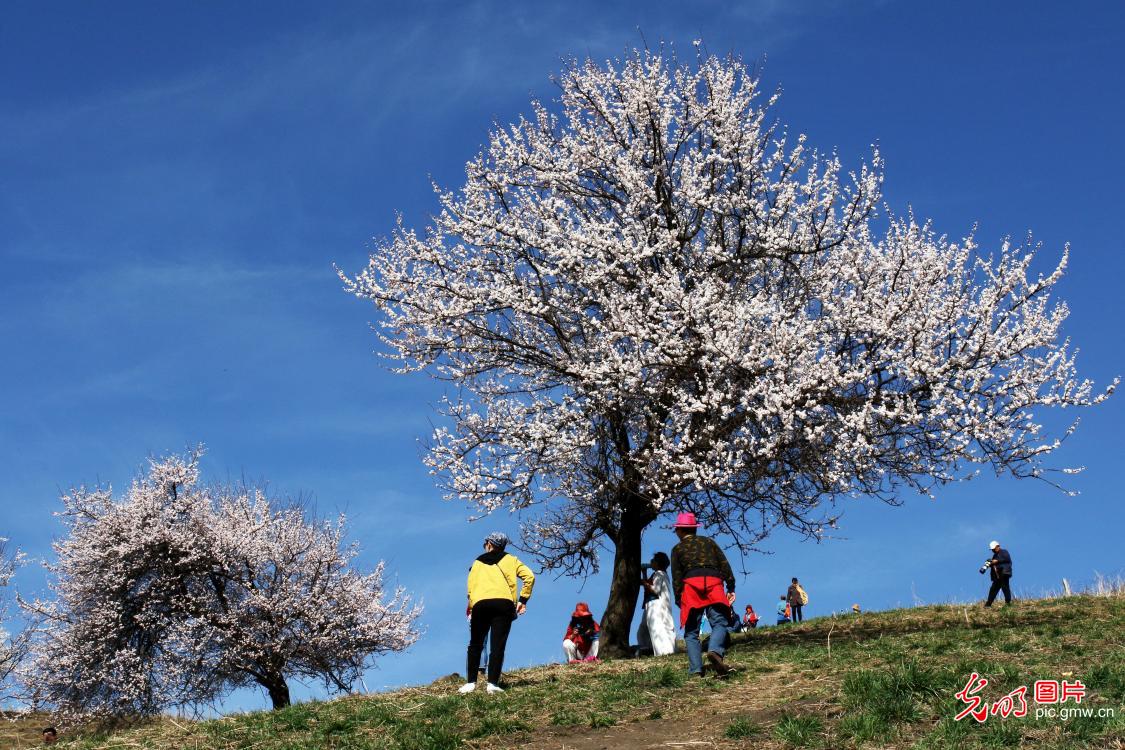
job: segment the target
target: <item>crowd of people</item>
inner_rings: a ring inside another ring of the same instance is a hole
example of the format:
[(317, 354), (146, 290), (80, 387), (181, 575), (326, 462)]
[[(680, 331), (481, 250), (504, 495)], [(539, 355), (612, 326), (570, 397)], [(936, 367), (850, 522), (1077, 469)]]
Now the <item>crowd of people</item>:
[[(736, 580), (724, 552), (713, 539), (697, 534), (699, 525), (692, 513), (680, 513), (673, 528), (679, 540), (669, 555), (658, 551), (642, 569), (642, 615), (637, 634), (637, 655), (665, 656), (675, 652), (677, 625), (672, 604), (679, 608), (689, 671), (694, 676), (704, 676), (705, 660), (714, 674), (723, 678), (734, 670), (725, 660), (730, 633), (757, 628), (760, 620), (752, 605), (746, 604), (741, 619), (734, 611)], [(502, 532), (493, 532), (484, 539), (484, 552), (472, 563), (467, 580), (468, 603), (466, 610), (470, 628), (465, 683), (458, 689), (462, 694), (476, 691), (478, 671), (486, 672), (485, 690), (489, 693), (505, 692), (500, 686), (506, 643), (513, 621), (525, 611), (536, 581), (531, 569), (506, 550), (510, 540)], [(561, 643), (568, 664), (598, 661), (600, 626), (586, 602), (578, 602), (571, 616)], [(1007, 604), (1011, 604), (1012, 557), (996, 540), (989, 543), (991, 556), (978, 571), (990, 573), (991, 585), (984, 606), (990, 608), (1001, 591)], [(786, 593), (778, 596), (777, 625), (801, 621), (810, 598), (797, 577), (793, 577)], [(44, 746), (58, 742), (57, 730), (50, 725), (41, 731)], [(699, 633), (705, 620), (712, 631), (704, 653)], [(862, 612), (858, 602), (850, 609), (855, 616)]]
[[(643, 604), (637, 636), (637, 655), (665, 656), (675, 652), (677, 625), (672, 604), (679, 608), (679, 627), (683, 629), (689, 674), (702, 678), (706, 664), (716, 676), (725, 677), (734, 669), (724, 660), (731, 632), (756, 628), (760, 618), (749, 603), (740, 619), (734, 612), (736, 579), (724, 552), (712, 538), (697, 533), (699, 525), (693, 513), (679, 513), (673, 528), (678, 540), (670, 555), (658, 551), (642, 569)], [(471, 565), (467, 583), (468, 603), (466, 613), (471, 627), (465, 681), (458, 692), (469, 693), (476, 690), (478, 671), (486, 671), (486, 692), (504, 692), (499, 683), (507, 639), (514, 620), (524, 612), (534, 587), (535, 576), (527, 566), (506, 550), (509, 540), (505, 534), (494, 531), (484, 541), (484, 552)], [(578, 602), (563, 636), (562, 649), (567, 664), (598, 661), (600, 626), (586, 602)], [(1010, 603), (1011, 555), (994, 540), (989, 545), (993, 555), (979, 570), (991, 572), (992, 584), (985, 606), (990, 606), (1002, 590), (1006, 603)], [(777, 625), (802, 622), (810, 596), (795, 576), (777, 604)], [(705, 653), (699, 633), (704, 622), (711, 628)], [(860, 615), (859, 603), (852, 605), (852, 614)], [(490, 637), (490, 648), (486, 650), (486, 639)]]
[[(658, 551), (644, 568), (642, 616), (637, 634), (637, 655), (665, 656), (675, 652), (676, 632), (673, 604), (680, 609), (679, 625), (683, 630), (690, 675), (703, 677), (705, 660), (715, 675), (724, 677), (734, 670), (725, 660), (730, 633), (758, 628), (760, 617), (749, 603), (740, 619), (734, 612), (736, 580), (724, 552), (713, 539), (697, 534), (699, 525), (692, 513), (680, 513), (673, 528), (679, 540), (669, 555)], [(484, 539), (484, 552), (473, 561), (467, 580), (468, 603), (466, 610), (470, 628), (465, 682), (458, 690), (463, 694), (476, 691), (478, 671), (486, 672), (486, 693), (503, 693), (500, 683), (507, 640), (513, 621), (525, 612), (536, 581), (531, 569), (506, 549), (510, 539), (501, 532), (493, 532)], [(563, 638), (562, 647), (567, 664), (598, 660), (600, 626), (586, 602), (576, 604)], [(996, 540), (989, 543), (991, 556), (980, 568), (979, 573), (990, 572), (991, 585), (984, 606), (989, 608), (1002, 591), (1006, 604), (1011, 604), (1012, 557)], [(778, 596), (777, 625), (801, 621), (810, 598), (797, 577), (793, 577), (786, 593)], [(42, 729), (43, 745), (55, 744), (59, 737), (53, 725)], [(704, 620), (712, 630), (704, 653), (699, 634)], [(855, 616), (862, 612), (858, 602), (850, 609)]]
[[(693, 513), (680, 513), (673, 528), (678, 540), (670, 555), (658, 551), (642, 569), (643, 603), (637, 635), (637, 655), (665, 656), (675, 652), (677, 623), (673, 606), (680, 608), (678, 626), (683, 629), (690, 674), (702, 677), (706, 665), (718, 676), (726, 676), (733, 669), (724, 661), (730, 633), (757, 627), (760, 618), (749, 603), (740, 619), (734, 611), (736, 579), (724, 551), (712, 538), (697, 533), (699, 525)], [(459, 690), (462, 694), (476, 691), (478, 671), (486, 672), (485, 690), (490, 693), (504, 692), (499, 683), (507, 640), (513, 622), (525, 610), (534, 588), (535, 576), (526, 565), (506, 549), (510, 541), (504, 533), (493, 532), (484, 539), (484, 552), (472, 563), (467, 580), (467, 615), (470, 633), (466, 667), (466, 681)], [(578, 602), (571, 616), (561, 642), (566, 663), (597, 661), (601, 628), (586, 602)], [(795, 577), (784, 599), (787, 605), (786, 619), (800, 621), (808, 596)], [(705, 653), (699, 633), (705, 621), (711, 630)]]

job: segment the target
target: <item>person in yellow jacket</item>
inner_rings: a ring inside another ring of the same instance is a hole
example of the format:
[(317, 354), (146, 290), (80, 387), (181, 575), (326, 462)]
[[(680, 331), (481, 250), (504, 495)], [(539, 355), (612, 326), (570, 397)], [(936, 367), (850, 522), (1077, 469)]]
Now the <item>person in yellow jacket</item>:
[[(458, 690), (462, 694), (475, 691), (477, 674), (486, 637), (491, 631), (491, 638), (486, 689), (488, 693), (504, 692), (499, 686), (506, 643), (512, 622), (526, 611), (526, 604), (532, 593), (535, 577), (531, 570), (517, 558), (504, 550), (510, 541), (503, 532), (492, 532), (484, 541), (485, 552), (476, 559), (470, 569), (467, 581), (468, 605), (467, 609), (470, 617), (470, 637), (467, 656), (467, 682)], [(517, 586), (517, 577), (523, 585)]]

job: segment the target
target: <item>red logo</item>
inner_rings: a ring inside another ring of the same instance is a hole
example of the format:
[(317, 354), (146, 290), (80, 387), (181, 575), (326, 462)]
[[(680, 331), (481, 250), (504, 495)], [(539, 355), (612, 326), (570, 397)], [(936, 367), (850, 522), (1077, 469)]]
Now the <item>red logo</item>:
[[(1015, 717), (1024, 717), (1028, 715), (1027, 686), (1017, 688), (993, 703), (987, 704), (979, 694), (989, 684), (988, 680), (973, 672), (965, 686), (954, 696), (968, 705), (954, 717), (957, 722), (971, 715), (979, 723), (984, 723), (988, 717), (998, 715), (1002, 718)], [(1080, 681), (1036, 680), (1033, 685), (1032, 694), (1036, 704), (1061, 704), (1072, 700), (1077, 704), (1081, 703), (1086, 694), (1086, 686)]]

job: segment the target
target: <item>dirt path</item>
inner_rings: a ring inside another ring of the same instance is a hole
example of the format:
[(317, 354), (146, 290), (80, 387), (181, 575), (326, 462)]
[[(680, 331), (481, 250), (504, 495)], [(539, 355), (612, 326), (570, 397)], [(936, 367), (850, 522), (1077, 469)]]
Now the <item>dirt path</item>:
[(590, 729), (550, 738), (541, 738), (522, 746), (545, 750), (639, 750), (652, 748), (701, 747), (712, 743), (701, 739), (698, 730), (667, 720), (647, 720), (598, 730)]

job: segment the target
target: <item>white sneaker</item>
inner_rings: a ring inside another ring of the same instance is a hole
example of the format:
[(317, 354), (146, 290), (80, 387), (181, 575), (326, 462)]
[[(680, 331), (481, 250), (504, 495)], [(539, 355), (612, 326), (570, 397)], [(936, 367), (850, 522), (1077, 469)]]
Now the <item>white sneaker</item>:
[(459, 688), (458, 693), (465, 694), (473, 692), (476, 688), (476, 682), (468, 682)]
[(497, 693), (501, 693), (505, 692), (505, 690), (496, 685), (488, 682), (486, 689), (487, 693), (492, 694)]

